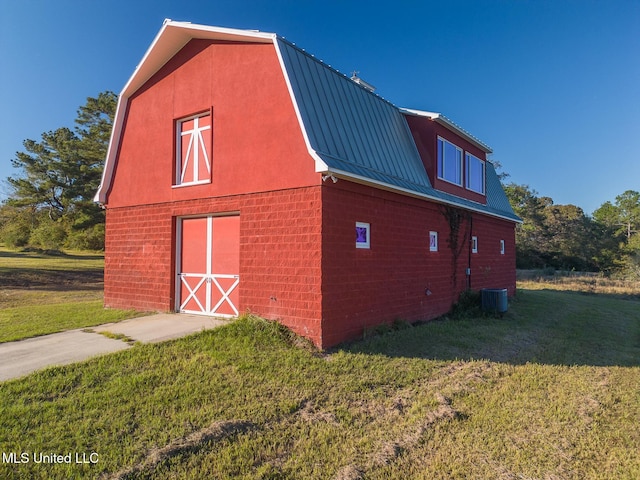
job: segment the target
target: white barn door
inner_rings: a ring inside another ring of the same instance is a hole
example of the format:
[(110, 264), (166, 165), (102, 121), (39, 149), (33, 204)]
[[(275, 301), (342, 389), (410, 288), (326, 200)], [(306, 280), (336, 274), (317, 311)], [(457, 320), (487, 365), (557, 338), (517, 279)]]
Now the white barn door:
[(226, 216), (222, 217), (209, 216), (194, 218), (184, 218), (180, 220), (178, 232), (179, 239), (178, 266), (178, 308), (179, 312), (229, 317), (238, 315), (239, 295), (238, 289), (239, 281), (239, 216)]

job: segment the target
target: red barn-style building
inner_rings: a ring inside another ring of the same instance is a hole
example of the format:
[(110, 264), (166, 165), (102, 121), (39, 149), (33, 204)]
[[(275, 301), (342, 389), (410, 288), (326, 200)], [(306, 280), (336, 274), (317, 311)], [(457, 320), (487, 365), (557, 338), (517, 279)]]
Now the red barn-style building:
[(342, 74), (275, 34), (204, 26), (167, 20), (121, 93), (101, 186), (95, 199), (106, 208), (105, 305), (109, 307), (233, 316), (249, 311), (280, 322), (324, 348), (358, 337), (365, 329), (397, 319), (412, 321), (432, 319), (447, 312), (465, 289), (506, 288), (511, 296), (515, 290), (515, 224), (520, 221), (510, 206), (491, 162), (486, 157), (491, 149), (440, 114), (399, 108), (372, 92), (365, 82)]

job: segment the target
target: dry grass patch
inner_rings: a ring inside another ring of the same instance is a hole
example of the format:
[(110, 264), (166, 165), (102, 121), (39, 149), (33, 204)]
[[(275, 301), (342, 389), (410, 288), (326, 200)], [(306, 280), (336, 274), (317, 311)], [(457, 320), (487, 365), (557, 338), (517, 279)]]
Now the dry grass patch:
[(633, 299), (640, 300), (640, 282), (635, 281), (612, 278), (596, 273), (587, 273), (538, 270), (519, 270), (517, 277), (519, 287), (528, 290), (536, 290), (545, 289), (577, 292), (589, 294), (603, 294), (625, 299)]

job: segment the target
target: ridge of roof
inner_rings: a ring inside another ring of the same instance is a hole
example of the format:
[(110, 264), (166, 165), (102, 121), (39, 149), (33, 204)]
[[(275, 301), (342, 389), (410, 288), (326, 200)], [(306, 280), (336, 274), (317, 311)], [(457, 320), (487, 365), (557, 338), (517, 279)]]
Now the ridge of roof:
[[(354, 82), (350, 78), (289, 42), (276, 42), (283, 69), (309, 153), (316, 161), (316, 172), (399, 193), (458, 207), (515, 222), (520, 221), (510, 206), (491, 165), (487, 167), (487, 204), (480, 203), (437, 190), (432, 187), (406, 120), (407, 111)], [(465, 138), (472, 137), (447, 119), (447, 128), (452, 128)], [(484, 151), (492, 151), (473, 136), (470, 140)], [(439, 114), (429, 114), (439, 119), (446, 118)], [(426, 112), (415, 110), (416, 114)]]
[(344, 73), (314, 55), (298, 45), (282, 36), (276, 34), (277, 40), (297, 50), (304, 55), (319, 63), (336, 74), (352, 82), (359, 87), (368, 92), (368, 93), (377, 97), (381, 100), (389, 104), (395, 108), (399, 108), (397, 106), (387, 99), (374, 91), (370, 90), (360, 83), (359, 83)]

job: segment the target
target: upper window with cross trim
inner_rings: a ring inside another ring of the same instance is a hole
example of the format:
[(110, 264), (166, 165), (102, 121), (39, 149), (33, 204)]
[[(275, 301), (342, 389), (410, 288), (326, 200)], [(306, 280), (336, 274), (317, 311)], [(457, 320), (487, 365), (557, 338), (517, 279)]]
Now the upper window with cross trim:
[(200, 114), (181, 119), (176, 122), (176, 172), (174, 182), (174, 186), (183, 186), (207, 183), (211, 183), (212, 151), (212, 117), (210, 111)]

